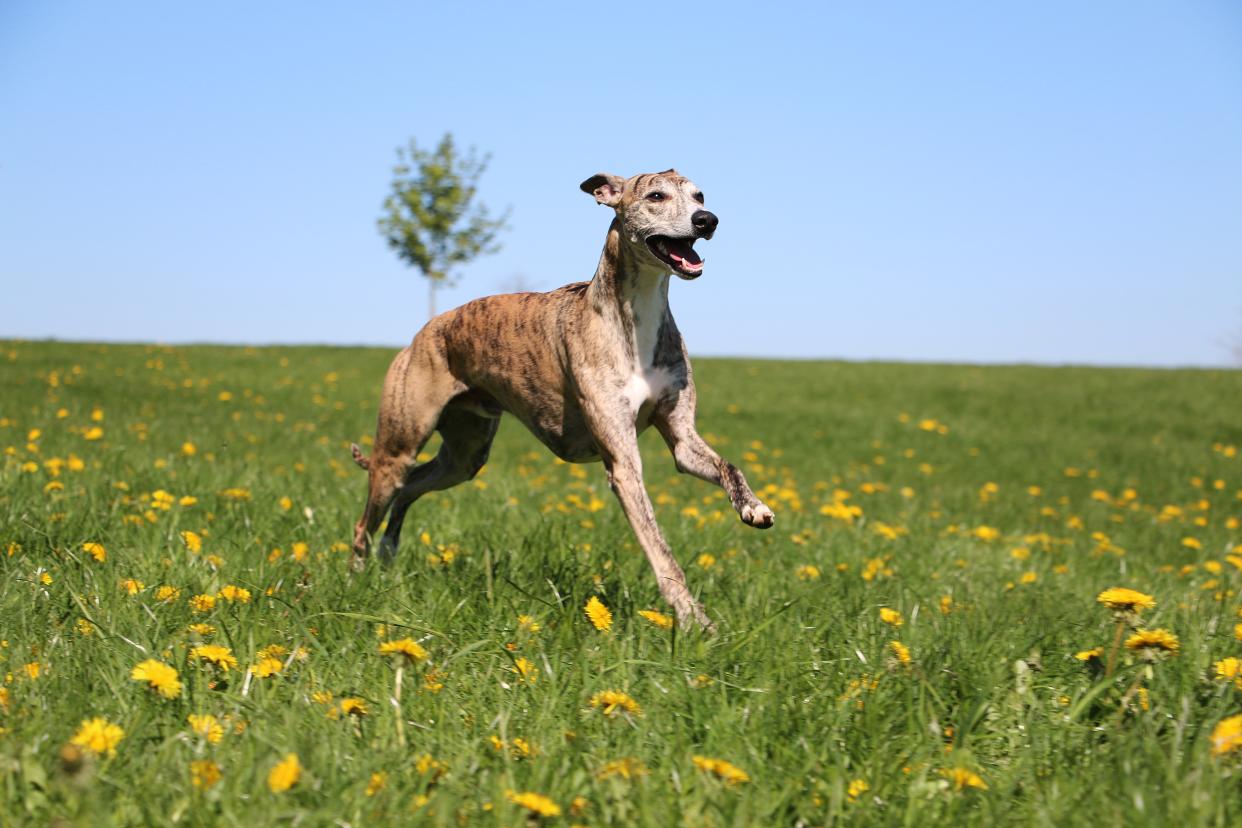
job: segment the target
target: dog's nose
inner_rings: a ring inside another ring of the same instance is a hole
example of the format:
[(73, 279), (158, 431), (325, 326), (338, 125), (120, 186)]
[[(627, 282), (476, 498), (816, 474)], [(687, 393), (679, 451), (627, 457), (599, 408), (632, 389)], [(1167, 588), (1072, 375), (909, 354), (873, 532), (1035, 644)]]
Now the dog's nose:
[(709, 236), (716, 230), (718, 223), (718, 219), (716, 215), (706, 210), (696, 210), (691, 217), (691, 222), (697, 233), (704, 236)]

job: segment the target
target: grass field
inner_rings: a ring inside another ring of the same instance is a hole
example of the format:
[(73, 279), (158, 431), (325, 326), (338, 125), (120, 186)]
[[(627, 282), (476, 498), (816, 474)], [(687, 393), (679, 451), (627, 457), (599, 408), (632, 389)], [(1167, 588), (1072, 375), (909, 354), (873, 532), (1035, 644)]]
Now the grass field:
[[(698, 360), (700, 428), (778, 514), (766, 533), (741, 525), (721, 492), (676, 472), (657, 434), (643, 435), (646, 477), (662, 526), (720, 632), (664, 629), (656, 584), (597, 466), (562, 465), (509, 419), (480, 478), (413, 506), (396, 566), (348, 575), (346, 546), (364, 498), (365, 475), (350, 463), (348, 442), (369, 440), (389, 351), (322, 348), (147, 347), (0, 342), (0, 660), (0, 824), (230, 825), (545, 824), (695, 826), (867, 824), (1228, 825), (1242, 813), (1242, 699), (1239, 583), (1242, 578), (1242, 373)], [(1137, 589), (1157, 602), (1134, 613), (1109, 610), (1096, 596), (1114, 586)], [(594, 596), (611, 612), (609, 629), (598, 630), (583, 609)]]

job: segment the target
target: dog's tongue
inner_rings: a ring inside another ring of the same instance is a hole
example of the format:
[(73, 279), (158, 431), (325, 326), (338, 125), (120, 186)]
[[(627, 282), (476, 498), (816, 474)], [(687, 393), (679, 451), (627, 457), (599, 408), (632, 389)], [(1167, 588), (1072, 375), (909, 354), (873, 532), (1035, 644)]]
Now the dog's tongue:
[(675, 261), (685, 267), (693, 269), (702, 264), (701, 258), (690, 245), (678, 242), (670, 242), (666, 248), (670, 257)]

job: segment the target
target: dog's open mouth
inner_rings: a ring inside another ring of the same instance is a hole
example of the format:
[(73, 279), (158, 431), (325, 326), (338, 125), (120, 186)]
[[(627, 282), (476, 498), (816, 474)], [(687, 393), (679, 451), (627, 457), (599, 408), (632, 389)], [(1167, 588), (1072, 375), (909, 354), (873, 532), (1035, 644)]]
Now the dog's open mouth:
[(687, 276), (699, 276), (703, 270), (704, 262), (693, 248), (694, 238), (675, 238), (664, 236), (651, 236), (646, 241), (648, 246), (655, 256), (680, 274)]

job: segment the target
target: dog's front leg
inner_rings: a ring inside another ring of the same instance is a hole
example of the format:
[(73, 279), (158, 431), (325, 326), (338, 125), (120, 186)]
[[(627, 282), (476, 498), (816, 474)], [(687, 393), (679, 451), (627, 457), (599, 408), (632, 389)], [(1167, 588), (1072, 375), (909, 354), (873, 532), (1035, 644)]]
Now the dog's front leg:
[(695, 426), (694, 396), (683, 391), (681, 397), (670, 409), (658, 413), (652, 420), (672, 452), (678, 470), (722, 487), (743, 522), (757, 528), (770, 528), (774, 522), (774, 515), (770, 508), (757, 497), (738, 468), (715, 452), (698, 433)]
[(588, 416), (608, 474), (609, 485), (616, 496), (655, 574), (661, 595), (673, 608), (682, 626), (695, 621), (709, 631), (716, 629), (702, 607), (689, 591), (684, 574), (656, 522), (653, 507), (644, 485), (636, 435), (632, 425), (620, 417), (602, 417), (597, 414), (593, 417)]

